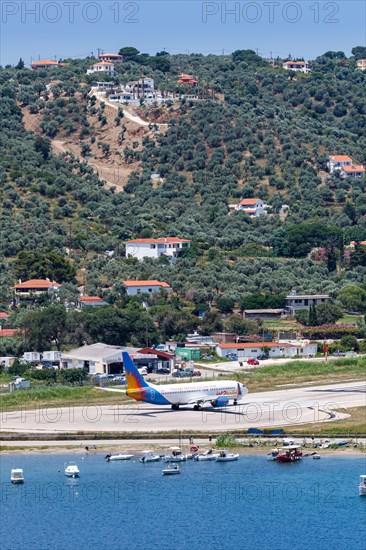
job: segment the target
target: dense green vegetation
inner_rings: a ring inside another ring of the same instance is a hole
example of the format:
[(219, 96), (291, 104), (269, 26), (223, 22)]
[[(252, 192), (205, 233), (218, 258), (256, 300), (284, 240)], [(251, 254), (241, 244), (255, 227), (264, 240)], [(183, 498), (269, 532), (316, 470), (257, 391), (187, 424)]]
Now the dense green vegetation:
[[(198, 78), (201, 101), (181, 100), (178, 106), (157, 109), (170, 118), (168, 132), (145, 135), (142, 148), (121, 147), (125, 160), (137, 164), (123, 193), (105, 187), (89, 165), (69, 153), (52, 155), (50, 139), (63, 135), (78, 135), (84, 155), (95, 137), (89, 114), (99, 129), (108, 122), (103, 111), (88, 94), (93, 78), (85, 70), (95, 59), (67, 60), (65, 67), (32, 71), (21, 66), (0, 68), (1, 124), (0, 156), (1, 230), (0, 296), (5, 306), (11, 299), (11, 287), (17, 278), (50, 277), (63, 284), (62, 299), (76, 301), (75, 275), (86, 285), (86, 293), (102, 295), (115, 308), (114, 314), (99, 312), (91, 325), (79, 332), (73, 327), (76, 343), (81, 341), (80, 333), (102, 339), (117, 328), (124, 342), (145, 343), (147, 330), (151, 344), (160, 336), (175, 337), (198, 327), (196, 312), (214, 302), (218, 310), (209, 310), (200, 326), (204, 332), (223, 328), (220, 312), (229, 315), (234, 308), (280, 307), (279, 297), (294, 288), (302, 292), (328, 292), (342, 308), (366, 312), (365, 292), (366, 264), (364, 247), (357, 246), (354, 252), (344, 252), (350, 240), (366, 240), (366, 178), (354, 180), (326, 176), (327, 154), (349, 154), (357, 165), (365, 162), (365, 106), (363, 95), (366, 74), (356, 69), (357, 48), (349, 59), (341, 52), (328, 52), (312, 62), (312, 74), (299, 76), (271, 66), (250, 51), (236, 51), (232, 56), (170, 55), (162, 51), (151, 57), (124, 47), (125, 62), (117, 68), (117, 83), (151, 75), (160, 90), (178, 90), (177, 76), (184, 71)], [(193, 246), (173, 266), (164, 260), (139, 262), (124, 258), (124, 241), (128, 238), (173, 235), (192, 239)], [(125, 301), (122, 279), (165, 279), (184, 301), (162, 300), (147, 313)], [(272, 206), (269, 215), (252, 220), (242, 212), (229, 213), (228, 204), (256, 195)], [(40, 117), (40, 130), (34, 133), (24, 129), (21, 107)], [(325, 252), (321, 260), (307, 257), (313, 247), (321, 247)], [(152, 186), (151, 171), (158, 171), (165, 180), (159, 186)], [(149, 118), (151, 109), (142, 106), (143, 116)], [(51, 95), (45, 86), (56, 79)], [(13, 326), (26, 326), (19, 316)], [(284, 203), (289, 207), (287, 215), (280, 209)], [(65, 261), (66, 248), (74, 250)], [(105, 255), (106, 250), (115, 251), (113, 256)], [(52, 322), (45, 334), (51, 334)]]

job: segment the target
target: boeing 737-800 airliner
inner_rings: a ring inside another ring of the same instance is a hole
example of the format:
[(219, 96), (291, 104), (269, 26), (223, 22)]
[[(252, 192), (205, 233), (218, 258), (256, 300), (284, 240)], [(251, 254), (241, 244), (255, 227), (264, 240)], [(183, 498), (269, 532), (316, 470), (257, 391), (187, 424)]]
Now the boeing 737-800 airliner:
[[(204, 403), (209, 403), (214, 407), (224, 407), (231, 403), (236, 404), (249, 392), (244, 385), (232, 380), (223, 380), (216, 382), (181, 383), (165, 385), (155, 385), (147, 382), (139, 372), (133, 361), (127, 352), (122, 353), (127, 385), (126, 395), (138, 401), (159, 405), (170, 405), (172, 409), (178, 410), (180, 405), (193, 405), (195, 410), (199, 410)], [(109, 388), (102, 388), (109, 391), (126, 391)]]

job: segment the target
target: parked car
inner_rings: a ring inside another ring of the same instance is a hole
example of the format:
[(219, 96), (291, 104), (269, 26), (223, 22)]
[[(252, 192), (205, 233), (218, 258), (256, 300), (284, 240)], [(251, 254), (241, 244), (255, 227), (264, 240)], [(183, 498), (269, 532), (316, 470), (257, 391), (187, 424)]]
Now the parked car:
[(121, 383), (125, 384), (126, 382), (126, 377), (123, 375), (114, 375), (113, 381), (123, 382)]
[(334, 356), (342, 357), (346, 356), (346, 352), (342, 350), (338, 350), (340, 349), (333, 351), (332, 354)]
[(148, 370), (146, 366), (145, 366), (138, 368), (139, 373), (142, 375), (146, 375), (148, 374)]
[(225, 356), (228, 360), (229, 359), (233, 361), (236, 361), (237, 359), (237, 354), (233, 353), (230, 353)]
[(166, 367), (161, 367), (163, 368), (158, 368), (156, 372), (158, 374), (170, 374), (170, 369)]
[(192, 376), (195, 377), (200, 377), (201, 375), (201, 371), (195, 370), (194, 372), (193, 370)]
[(253, 358), (250, 358), (247, 360), (247, 364), (252, 365), (259, 365), (259, 361), (257, 359)]
[(258, 361), (259, 360), (265, 360), (269, 359), (269, 355), (265, 353), (263, 353), (257, 356)]

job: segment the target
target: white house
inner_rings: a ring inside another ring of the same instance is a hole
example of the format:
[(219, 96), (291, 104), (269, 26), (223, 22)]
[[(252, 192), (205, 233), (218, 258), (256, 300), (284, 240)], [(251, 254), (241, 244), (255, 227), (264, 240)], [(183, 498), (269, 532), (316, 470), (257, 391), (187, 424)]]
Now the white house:
[(282, 63), (282, 67), (287, 70), (291, 70), (297, 72), (306, 73), (310, 72), (309, 63), (305, 61), (287, 61)]
[(243, 211), (252, 217), (257, 217), (261, 215), (267, 215), (267, 211), (266, 211), (264, 203), (261, 199), (257, 198), (245, 198), (239, 203), (235, 206), (235, 210)]
[(112, 53), (106, 53), (99, 55), (99, 60), (101, 61), (113, 63), (122, 63), (123, 61), (123, 56), (118, 54)]
[(128, 95), (130, 99), (139, 99), (140, 97), (149, 98), (154, 98), (156, 94), (155, 95), (155, 90), (154, 79), (150, 78), (142, 78), (136, 81), (131, 81), (126, 84), (124, 91)]
[(359, 178), (365, 175), (365, 169), (363, 165), (352, 165), (350, 166), (344, 166), (341, 171), (341, 176), (344, 178)]
[(110, 62), (103, 61), (99, 61), (91, 66), (87, 71), (87, 74), (99, 73), (100, 74), (105, 74), (112, 77), (114, 76), (114, 64)]
[(51, 68), (61, 66), (57, 61), (51, 60), (38, 60), (40, 61), (35, 61), (31, 63), (31, 68), (34, 70)]
[(161, 256), (166, 256), (171, 258), (175, 258), (185, 249), (189, 248), (191, 244), (190, 240), (171, 237), (157, 238), (151, 238), (135, 239), (126, 242), (126, 257), (135, 257), (142, 261), (144, 257), (158, 258)]
[(98, 307), (108, 305), (108, 303), (104, 301), (104, 300), (97, 296), (82, 296), (78, 298), (77, 306), (81, 309), (85, 307)]
[(41, 360), (41, 354), (38, 352), (24, 352), (22, 359), (27, 362), (32, 363), (39, 363)]
[(334, 171), (339, 170), (337, 171), (341, 170), (346, 166), (351, 166), (352, 164), (352, 160), (349, 156), (345, 155), (335, 155), (333, 156), (329, 156), (329, 159), (327, 164), (330, 174), (334, 173)]
[(293, 315), (302, 310), (308, 310), (313, 305), (318, 305), (322, 303), (328, 302), (330, 299), (329, 295), (305, 295), (298, 295), (294, 290), (290, 295), (286, 296), (286, 309), (289, 313)]
[(362, 71), (365, 71), (366, 69), (366, 59), (360, 59), (356, 61), (357, 66), (357, 70), (358, 69)]
[(168, 283), (155, 280), (126, 280), (122, 282), (126, 288), (127, 296), (133, 296), (144, 293), (151, 293), (160, 292), (160, 290), (165, 290), (168, 294), (171, 292), (171, 288)]
[(236, 354), (239, 360), (252, 357), (254, 358), (263, 353), (264, 348), (269, 349), (268, 354), (270, 358), (282, 357), (309, 356), (315, 356), (317, 352), (317, 344), (278, 342), (269, 342), (267, 343), (221, 343), (216, 346), (216, 352), (218, 356), (225, 357), (230, 354)]
[(42, 354), (42, 361), (45, 362), (59, 362), (61, 358), (61, 352), (59, 351), (55, 351), (52, 350), (48, 351), (44, 351)]

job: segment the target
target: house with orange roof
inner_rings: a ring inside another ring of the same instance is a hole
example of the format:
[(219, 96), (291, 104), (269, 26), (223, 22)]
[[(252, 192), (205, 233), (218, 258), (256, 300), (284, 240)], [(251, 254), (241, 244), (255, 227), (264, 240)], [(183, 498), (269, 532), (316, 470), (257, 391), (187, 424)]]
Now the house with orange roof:
[(162, 238), (146, 238), (129, 240), (125, 243), (126, 249), (126, 257), (134, 257), (140, 260), (142, 260), (147, 257), (154, 258), (158, 258), (162, 256), (168, 257), (172, 260), (176, 259), (183, 250), (190, 248), (191, 242), (190, 240), (173, 237), (164, 237)]
[(309, 63), (305, 61), (291, 61), (291, 60), (282, 63), (282, 67), (287, 70), (291, 70), (296, 72), (300, 72), (305, 74), (309, 72), (310, 72)]
[(352, 165), (352, 158), (347, 155), (331, 155), (333, 156), (329, 156), (327, 165), (329, 170), (331, 174), (338, 170), (338, 171), (343, 169), (343, 167)]
[(103, 74), (113, 77), (114, 75), (115, 68), (114, 63), (109, 62), (105, 61), (99, 61), (91, 66), (87, 71), (87, 74), (92, 74), (96, 73)]
[(104, 53), (99, 55), (99, 60), (102, 61), (113, 63), (122, 63), (123, 61), (123, 56), (118, 54), (112, 53)]
[(62, 65), (58, 62), (53, 60), (38, 60), (40, 61), (35, 61), (31, 63), (31, 67), (33, 70), (44, 69), (61, 66)]
[(97, 307), (104, 306), (108, 305), (108, 303), (104, 301), (104, 300), (97, 296), (80, 296), (77, 303), (77, 307), (81, 309), (87, 307)]
[(257, 217), (261, 215), (267, 215), (267, 212), (264, 203), (261, 199), (257, 198), (245, 198), (236, 205), (234, 207), (235, 210), (243, 211), (251, 217)]
[(178, 78), (178, 83), (186, 85), (196, 86), (198, 83), (198, 82), (195, 78), (190, 75), (182, 73)]
[(14, 295), (16, 304), (19, 304), (20, 301), (27, 300), (45, 293), (51, 294), (52, 293), (57, 292), (61, 285), (55, 282), (48, 279), (33, 279), (23, 282), (19, 281), (19, 283), (13, 287)]
[(359, 178), (365, 175), (365, 169), (363, 165), (352, 165), (350, 166), (344, 166), (341, 171), (341, 176), (344, 178)]
[(135, 296), (139, 294), (150, 294), (154, 293), (159, 292), (164, 289), (169, 295), (172, 289), (168, 283), (155, 280), (124, 280), (123, 283), (126, 288), (126, 292), (128, 296)]

